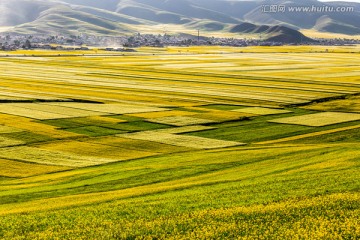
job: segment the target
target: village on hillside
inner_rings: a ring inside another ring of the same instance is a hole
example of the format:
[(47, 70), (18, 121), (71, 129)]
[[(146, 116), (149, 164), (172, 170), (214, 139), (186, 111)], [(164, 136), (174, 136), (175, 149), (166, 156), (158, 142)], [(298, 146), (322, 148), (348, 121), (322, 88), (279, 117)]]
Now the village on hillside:
[(360, 44), (360, 40), (352, 39), (316, 39), (313, 41), (287, 42), (276, 42), (259, 39), (245, 38), (228, 38), (206, 37), (189, 35), (185, 34), (175, 35), (162, 34), (164, 35), (144, 34), (137, 33), (131, 36), (93, 36), (81, 34), (77, 36), (73, 35), (68, 36), (62, 35), (55, 35), (51, 36), (43, 35), (30, 35), (4, 34), (0, 35), (0, 50), (5, 51), (14, 51), (20, 49), (34, 49), (57, 50), (89, 50), (89, 47), (95, 47), (110, 51), (129, 51), (129, 48), (146, 47), (184, 46), (229, 46), (236, 47), (259, 46), (271, 46), (294, 45), (312, 45), (335, 46), (355, 45)]

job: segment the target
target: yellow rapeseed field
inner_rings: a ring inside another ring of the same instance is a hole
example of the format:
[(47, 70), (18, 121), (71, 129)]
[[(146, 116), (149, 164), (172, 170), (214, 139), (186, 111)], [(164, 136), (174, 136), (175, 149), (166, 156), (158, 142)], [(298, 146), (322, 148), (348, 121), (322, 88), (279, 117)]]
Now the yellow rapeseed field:
[(360, 239), (359, 149), (360, 133), (359, 69), (359, 46), (309, 46), (243, 47), (194, 46), (190, 47), (138, 48), (136, 52), (122, 54), (95, 49), (87, 51), (18, 51), (0, 53), (0, 239), (243, 239)]

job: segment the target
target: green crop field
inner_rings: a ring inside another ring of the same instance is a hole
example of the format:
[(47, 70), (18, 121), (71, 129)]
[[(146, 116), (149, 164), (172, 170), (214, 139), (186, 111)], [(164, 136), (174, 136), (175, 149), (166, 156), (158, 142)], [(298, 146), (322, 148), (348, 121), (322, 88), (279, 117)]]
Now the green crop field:
[(0, 239), (270, 239), (360, 239), (360, 103), (359, 46), (337, 47), (285, 46), (240, 48), (220, 47), (197, 47), (139, 48), (138, 52), (120, 54), (92, 50), (87, 52), (35, 51), (18, 51), (0, 54)]

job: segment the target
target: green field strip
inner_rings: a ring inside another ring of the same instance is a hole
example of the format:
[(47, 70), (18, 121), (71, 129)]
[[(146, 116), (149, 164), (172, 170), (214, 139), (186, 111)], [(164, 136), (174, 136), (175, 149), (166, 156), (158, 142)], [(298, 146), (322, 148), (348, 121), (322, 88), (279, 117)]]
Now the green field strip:
[(9, 133), (2, 133), (0, 134), (1, 138), (6, 138), (18, 141), (19, 144), (31, 144), (41, 142), (45, 142), (54, 140), (54, 138), (41, 134), (28, 131), (21, 131), (23, 132)]
[[(230, 170), (235, 166), (246, 168), (246, 164), (254, 164), (260, 161), (270, 161), (265, 156), (270, 153), (275, 155), (282, 154), (281, 157), (288, 157), (292, 151), (292, 148), (284, 149), (276, 149), (270, 148), (265, 150), (253, 149), (245, 152), (244, 158), (240, 159), (236, 158), (236, 153), (237, 149), (227, 150), (229, 158), (224, 159), (220, 157), (224, 154), (221, 152), (201, 152), (195, 155), (192, 153), (183, 153), (179, 155), (175, 155), (171, 157), (175, 161), (168, 162), (169, 156), (156, 157), (154, 162), (154, 158), (147, 158), (136, 161), (114, 163), (108, 166), (106, 165), (88, 169), (80, 169), (74, 171), (74, 175), (70, 172), (59, 173), (51, 174), (45, 178), (41, 176), (25, 179), (23, 183), (27, 182), (31, 184), (40, 181), (46, 181), (43, 186), (40, 185), (34, 188), (31, 186), (25, 192), (38, 191), (37, 188), (41, 191), (48, 189), (58, 189), (81, 186), (85, 184), (93, 184), (97, 185), (103, 183), (105, 184), (110, 181), (115, 183), (114, 180), (120, 180), (116, 184), (126, 184), (126, 178), (131, 185), (136, 178), (137, 182), (142, 183), (143, 181), (152, 183), (154, 181), (146, 174), (141, 178), (137, 177), (143, 173), (151, 174), (155, 171), (160, 173), (165, 176), (159, 175), (159, 178), (172, 179), (176, 179), (180, 176), (192, 176), (198, 172), (212, 175), (215, 169), (222, 170)], [(317, 148), (311, 147), (294, 147), (299, 154), (305, 153), (308, 149), (321, 149), (321, 147)], [(175, 168), (183, 169), (183, 171), (176, 171), (176, 175), (170, 174), (162, 170)], [(107, 184), (107, 188), (115, 190), (118, 187)], [(254, 163), (252, 154), (260, 154)], [(249, 168), (248, 173), (252, 175), (261, 174), (252, 172)], [(56, 185), (47, 182), (54, 178)], [(190, 164), (193, 166), (186, 171), (186, 167)], [(213, 156), (218, 156), (215, 158), (208, 158), (205, 156)], [(240, 178), (246, 178), (246, 175), (238, 176)], [(63, 184), (59, 185), (59, 180), (58, 175)], [(119, 174), (119, 171), (124, 172), (124, 174)], [(19, 189), (21, 193), (25, 189)], [(100, 185), (100, 189), (105, 186)], [(192, 156), (186, 158), (183, 156)], [(2, 196), (6, 193), (0, 193)]]
[(230, 123), (226, 127), (226, 123), (223, 125), (213, 125), (217, 129), (193, 133), (189, 133), (188, 135), (211, 138), (224, 140), (231, 141), (237, 141), (246, 143), (250, 143), (259, 141), (263, 141), (266, 139), (274, 139), (296, 135), (303, 133), (312, 129), (311, 127), (303, 126), (290, 125), (270, 124), (265, 122), (261, 124), (261, 122), (252, 124), (244, 125), (237, 123)]
[(336, 133), (340, 132), (353, 130), (358, 129), (360, 128), (360, 125), (354, 125), (356, 126), (351, 126), (339, 128), (328, 130), (310, 133), (299, 135), (294, 136), (285, 138), (279, 139), (255, 143), (262, 145), (262, 144), (266, 145), (269, 144), (273, 144), (285, 142), (293, 141), (306, 138), (316, 137), (324, 135)]
[[(338, 166), (342, 166), (350, 170), (352, 156), (345, 151), (356, 153), (357, 152), (350, 144), (348, 147), (340, 146), (332, 148), (338, 155), (329, 152), (329, 147), (325, 145), (321, 147), (310, 146), (306, 147), (280, 148), (274, 152), (274, 149), (266, 151), (260, 150), (251, 150), (244, 152), (244, 158), (240, 160), (236, 153), (239, 150), (227, 151), (227, 157), (228, 164), (220, 164), (213, 165), (205, 160), (212, 156), (223, 156), (222, 153), (202, 153), (202, 155), (194, 155), (188, 152), (185, 156), (194, 156), (191, 158), (184, 158), (184, 154), (180, 156), (173, 156), (172, 159), (178, 159), (182, 157), (184, 163), (189, 160), (193, 159), (195, 165), (200, 159), (204, 168), (199, 165), (188, 173), (184, 170), (180, 171), (175, 171), (180, 179), (173, 180), (175, 176), (169, 172), (162, 172), (166, 175), (161, 176), (159, 171), (153, 172), (164, 180), (160, 183), (154, 182), (145, 175), (137, 181), (141, 186), (134, 186), (131, 177), (126, 182), (117, 180), (116, 184), (130, 184), (128, 188), (116, 190), (116, 186), (107, 185), (109, 189), (114, 188), (112, 191), (96, 193), (96, 189), (88, 188), (92, 193), (55, 198), (50, 198), (46, 200), (35, 200), (39, 197), (35, 195), (32, 197), (35, 201), (28, 199), (23, 204), (19, 204), (20, 208), (15, 210), (11, 205), (7, 204), (1, 206), (2, 213), (16, 211), (32, 211), (36, 209), (51, 209), (97, 202), (107, 201), (112, 199), (127, 198), (133, 196), (161, 193), (171, 190), (176, 190), (189, 189), (202, 186), (208, 184), (216, 186), (234, 181), (245, 181), (245, 184), (256, 185), (251, 179), (258, 178), (258, 188), (266, 187), (260, 183), (263, 183), (274, 181), (273, 176), (279, 180), (284, 179), (290, 180), (294, 177), (286, 172), (295, 172), (299, 175), (303, 174), (302, 170), (307, 168), (314, 169), (323, 163), (325, 168), (321, 168), (316, 171), (325, 176), (327, 175), (325, 162), (330, 163), (336, 162)], [(98, 182), (90, 172), (88, 178), (68, 179), (65, 180), (64, 184), (50, 185), (46, 187), (40, 187), (16, 190), (20, 193), (43, 191), (45, 195), (52, 188), (54, 196), (60, 196), (66, 192), (61, 193), (59, 190), (73, 187), (75, 191), (81, 191), (84, 189), (75, 187), (91, 183), (96, 185)], [(136, 166), (151, 159), (145, 159), (139, 162), (116, 163), (125, 171), (126, 175), (119, 175), (117, 171), (112, 174), (104, 175), (98, 172), (98, 180), (103, 179), (104, 183), (108, 181), (114, 183), (111, 179), (118, 178), (122, 179), (130, 175), (136, 178), (141, 170), (134, 168), (126, 169), (123, 165)], [(154, 157), (150, 166), (154, 167), (158, 164), (163, 167), (172, 167), (168, 165), (161, 165), (158, 161), (169, 161), (169, 157)], [(302, 156), (308, 156), (300, 161), (293, 161), (294, 153), (298, 160)], [(311, 184), (310, 179), (301, 178), (301, 181), (307, 181), (307, 184)], [(222, 158), (210, 158), (216, 161), (223, 161)], [(144, 180), (148, 182), (150, 181), (150, 185), (140, 183)], [(318, 158), (318, 153), (323, 153), (324, 157)], [(1, 196), (6, 196), (6, 192), (0, 192)], [(153, 170), (148, 168), (147, 172), (151, 174)], [(344, 184), (348, 176), (343, 176)], [(340, 155), (343, 161), (337, 162)], [(170, 161), (177, 165), (179, 161)], [(104, 170), (112, 166), (103, 166)], [(11, 191), (9, 197), (16, 192)], [(43, 203), (45, 208), (42, 208), (40, 203)], [(103, 185), (99, 185), (98, 188), (102, 189)], [(35, 203), (34, 207), (29, 207)], [(188, 174), (191, 172), (196, 175)], [(40, 178), (35, 176), (33, 179)], [(144, 164), (142, 168), (147, 167)], [(53, 175), (62, 175), (62, 173)], [(134, 170), (129, 172), (130, 169)]]
[(66, 131), (83, 135), (90, 136), (90, 137), (103, 136), (114, 135), (122, 133), (126, 133), (129, 131), (119, 129), (109, 128), (101, 126), (80, 126), (82, 127), (67, 128), (62, 130)]
[[(134, 238), (147, 236), (155, 238), (174, 238), (179, 239), (184, 238), (188, 239), (192, 238), (201, 239), (208, 236), (220, 239), (225, 237), (234, 238), (242, 235), (246, 229), (247, 235), (256, 238), (259, 232), (265, 232), (270, 229), (269, 234), (285, 239), (300, 235), (301, 226), (309, 226), (309, 238), (315, 239), (321, 237), (331, 238), (338, 229), (342, 229), (338, 236), (354, 235), (353, 230), (357, 231), (357, 227), (348, 229), (347, 225), (359, 219), (351, 212), (342, 213), (344, 208), (358, 207), (359, 196), (355, 193), (348, 194), (332, 194), (328, 196), (308, 197), (301, 199), (291, 199), (266, 205), (261, 204), (243, 207), (231, 207), (223, 209), (195, 210), (191, 213), (187, 212), (180, 212), (170, 219), (164, 221), (160, 213), (165, 214), (165, 210), (154, 213), (149, 206), (145, 206), (151, 215), (145, 220), (140, 217), (144, 215), (137, 214), (137, 218), (132, 218), (127, 221), (120, 218), (126, 216), (127, 212), (122, 209), (127, 205), (123, 202), (104, 204), (98, 207), (102, 211), (89, 207), (83, 207), (76, 210), (78, 211), (60, 210), (54, 212), (54, 214), (69, 216), (63, 219), (55, 218), (53, 214), (35, 213), (20, 219), (13, 216), (3, 217), (2, 225), (9, 227), (8, 222), (14, 221), (18, 224), (13, 231), (20, 231), (20, 226), (35, 219), (43, 219), (45, 223), (35, 225), (32, 232), (29, 228), (25, 232), (33, 238), (37, 236), (36, 232), (41, 231), (44, 236), (54, 235), (54, 231), (59, 232), (62, 237), (70, 230), (73, 223), (70, 219), (80, 219), (81, 211), (86, 213), (84, 223), (92, 229), (91, 234), (79, 224), (75, 225), (77, 229), (70, 232), (77, 236), (90, 236), (94, 238), (99, 238), (110, 233), (114, 238)], [(320, 221), (330, 216), (342, 215), (347, 221)], [(332, 223), (325, 232), (320, 230), (313, 225)], [(145, 215), (143, 211), (137, 208), (135, 201), (131, 206), (132, 210)], [(4, 233), (4, 237), (11, 238), (12, 233)], [(286, 219), (285, 223), (279, 220), (280, 216)], [(49, 220), (57, 227), (50, 227)], [(264, 223), (260, 226), (258, 222), (260, 218)], [(99, 225), (104, 226), (108, 231), (102, 230)], [(173, 210), (172, 205), (168, 204), (167, 208)], [(211, 226), (217, 226), (218, 231), (214, 230)], [(309, 214), (309, 209), (317, 209)], [(281, 224), (281, 229), (273, 227)], [(117, 219), (113, 216), (119, 216), (116, 221), (111, 219)], [(66, 227), (60, 228), (61, 223)], [(308, 215), (306, 219), (301, 216)], [(186, 222), (186, 228), (183, 227)]]

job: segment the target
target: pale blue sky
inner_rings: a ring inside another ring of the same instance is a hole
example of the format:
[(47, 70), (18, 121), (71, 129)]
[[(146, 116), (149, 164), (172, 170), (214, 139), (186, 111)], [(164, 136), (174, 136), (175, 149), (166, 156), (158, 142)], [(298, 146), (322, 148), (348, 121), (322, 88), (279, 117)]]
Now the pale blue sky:
[(320, 0), (323, 2), (338, 1), (353, 2), (355, 2), (360, 3), (360, 0)]

